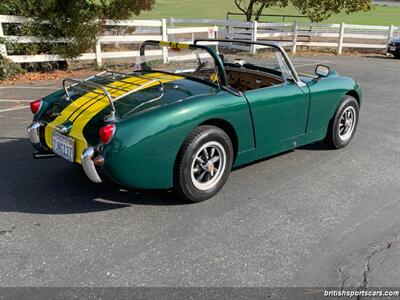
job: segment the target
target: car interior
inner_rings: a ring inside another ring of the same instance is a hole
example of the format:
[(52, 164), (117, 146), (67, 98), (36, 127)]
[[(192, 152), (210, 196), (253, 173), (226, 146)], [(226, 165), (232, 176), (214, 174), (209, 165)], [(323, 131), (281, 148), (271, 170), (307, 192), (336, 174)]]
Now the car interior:
[(268, 87), (281, 84), (285, 81), (279, 76), (271, 73), (264, 72), (260, 70), (249, 69), (241, 67), (240, 68), (236, 67), (229, 66), (225, 66), (225, 70), (228, 78), (228, 84), (232, 87), (239, 91), (243, 92), (256, 89)]
[[(257, 66), (250, 64), (228, 63), (224, 63), (225, 71), (227, 75), (228, 83), (229, 86), (239, 91), (244, 92), (251, 90), (268, 87), (281, 84), (286, 81), (282, 78), (281, 72), (271, 69)], [(195, 72), (196, 77), (206, 80), (215, 72), (210, 69), (203, 69)], [(194, 75), (193, 73), (188, 75)]]

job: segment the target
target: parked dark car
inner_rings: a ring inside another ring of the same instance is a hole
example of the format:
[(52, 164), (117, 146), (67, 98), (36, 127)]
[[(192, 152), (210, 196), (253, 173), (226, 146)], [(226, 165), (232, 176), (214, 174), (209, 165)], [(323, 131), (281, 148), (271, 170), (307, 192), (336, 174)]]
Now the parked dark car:
[(400, 38), (395, 38), (397, 39), (393, 39), (389, 44), (388, 49), (388, 53), (393, 54), (395, 58), (400, 59)]

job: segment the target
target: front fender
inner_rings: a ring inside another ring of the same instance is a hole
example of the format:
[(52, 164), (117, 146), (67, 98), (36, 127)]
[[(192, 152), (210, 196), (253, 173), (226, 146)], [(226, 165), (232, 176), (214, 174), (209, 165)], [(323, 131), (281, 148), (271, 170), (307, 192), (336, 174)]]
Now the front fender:
[(362, 97), (360, 85), (353, 78), (338, 76), (329, 76), (329, 77), (309, 82), (308, 84), (310, 91), (311, 98), (310, 105), (309, 118), (307, 128), (307, 134), (310, 135), (315, 136), (315, 139), (322, 139), (326, 134), (329, 123), (335, 113), (338, 106), (346, 94), (356, 93), (356, 94), (361, 105)]

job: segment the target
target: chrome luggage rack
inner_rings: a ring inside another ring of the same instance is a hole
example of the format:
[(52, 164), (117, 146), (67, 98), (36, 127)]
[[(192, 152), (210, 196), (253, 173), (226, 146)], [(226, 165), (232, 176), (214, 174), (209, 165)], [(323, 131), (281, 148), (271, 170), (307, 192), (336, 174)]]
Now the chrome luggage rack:
[[(156, 78), (152, 79), (132, 73), (126, 73), (114, 71), (107, 70), (86, 78), (82, 80), (70, 78), (65, 78), (63, 81), (63, 86), (67, 100), (67, 101), (71, 101), (69, 90), (71, 88), (81, 89), (84, 88), (89, 88), (91, 93), (94, 93), (99, 95), (106, 96), (109, 101), (112, 110), (111, 115), (111, 119), (115, 121), (115, 116), (116, 110), (114, 104), (114, 102), (126, 96), (136, 92), (146, 87), (158, 82), (160, 86), (161, 96), (155, 98), (149, 101), (153, 101), (162, 97), (164, 93), (164, 86), (161, 80)], [(122, 80), (117, 80), (132, 86), (137, 86), (132, 89), (128, 89), (115, 86), (111, 84), (103, 85), (90, 80), (99, 78), (102, 79), (110, 78), (115, 79), (116, 76), (120, 76), (125, 77), (132, 76), (144, 79), (149, 81), (143, 84), (139, 84)], [(110, 93), (114, 91), (120, 91), (125, 92), (117, 97), (112, 97)], [(68, 82), (73, 84), (68, 85)]]

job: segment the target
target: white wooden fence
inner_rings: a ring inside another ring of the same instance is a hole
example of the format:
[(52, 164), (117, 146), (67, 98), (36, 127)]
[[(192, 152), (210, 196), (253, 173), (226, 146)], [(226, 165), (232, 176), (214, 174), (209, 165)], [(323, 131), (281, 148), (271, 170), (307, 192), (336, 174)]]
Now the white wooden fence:
[[(400, 37), (400, 28), (393, 25), (387, 26), (356, 25), (350, 24), (301, 23), (297, 22), (283, 23), (272, 23), (242, 22), (234, 20), (190, 19), (169, 19), (169, 24), (177, 24), (181, 25), (194, 24), (212, 24), (220, 26), (219, 35), (231, 39), (237, 39), (259, 41), (261, 40), (274, 41), (290, 49), (294, 54), (299, 47), (312, 47), (335, 48), (338, 54), (342, 54), (344, 48), (386, 50), (390, 40), (396, 37)], [(257, 49), (254, 47), (247, 49), (254, 53)]]
[[(203, 19), (175, 19), (171, 18), (158, 20), (108, 20), (105, 25), (117, 27), (130, 27), (135, 29), (132, 33), (120, 35), (108, 33), (98, 38), (94, 46), (94, 51), (80, 55), (76, 60), (93, 60), (100, 66), (103, 59), (118, 58), (130, 58), (139, 56), (139, 50), (134, 50), (104, 51), (102, 45), (113, 44), (138, 44), (148, 39), (157, 40), (165, 40), (189, 42), (200, 36), (257, 41), (275, 41), (295, 53), (299, 47), (314, 47), (333, 48), (341, 55), (344, 48), (368, 49), (383, 50), (387, 48), (388, 41), (395, 37), (400, 37), (400, 27), (392, 26), (377, 26), (341, 24), (303, 23), (294, 22), (288, 23), (271, 23), (243, 22), (235, 20)], [(14, 36), (6, 35), (3, 29), (4, 24), (22, 24), (31, 20), (25, 17), (0, 15), (0, 53), (17, 63), (32, 62), (57, 61), (64, 60), (58, 55), (51, 54), (17, 55), (7, 52), (6, 44), (1, 44), (1, 38), (8, 43), (67, 43), (65, 39), (45, 41), (33, 36)], [(255, 53), (258, 47), (244, 47), (237, 44), (238, 48)], [(168, 53), (165, 49), (163, 53), (164, 59), (168, 59)]]
[[(204, 27), (194, 27), (168, 28), (166, 19), (159, 20), (106, 20), (106, 26), (128, 27), (132, 27), (140, 30), (135, 30), (132, 34), (116, 35), (104, 35), (99, 37), (95, 43), (94, 48), (94, 52), (84, 53), (75, 59), (78, 60), (94, 60), (98, 65), (102, 65), (102, 59), (139, 57), (139, 50), (129, 51), (102, 51), (102, 45), (113, 44), (139, 44), (146, 40), (160, 40), (168, 41), (172, 37), (179, 35), (185, 35), (190, 34), (190, 40), (186, 36), (185, 42), (191, 42), (195, 38), (195, 34), (203, 33), (210, 37), (214, 37), (219, 28), (214, 26)], [(8, 43), (40, 43), (47, 42), (33, 36), (10, 36), (4, 34), (3, 25), (7, 23), (16, 24), (22, 24), (31, 20), (25, 17), (0, 15), (0, 39), (3, 39)], [(18, 55), (8, 54), (5, 44), (1, 44), (0, 40), (0, 54), (17, 63), (56, 61), (64, 60), (61, 56), (52, 54)], [(65, 39), (47, 41), (50, 43), (67, 43)], [(153, 51), (149, 53), (159, 55), (158, 51)], [(168, 55), (164, 48), (164, 56)]]

